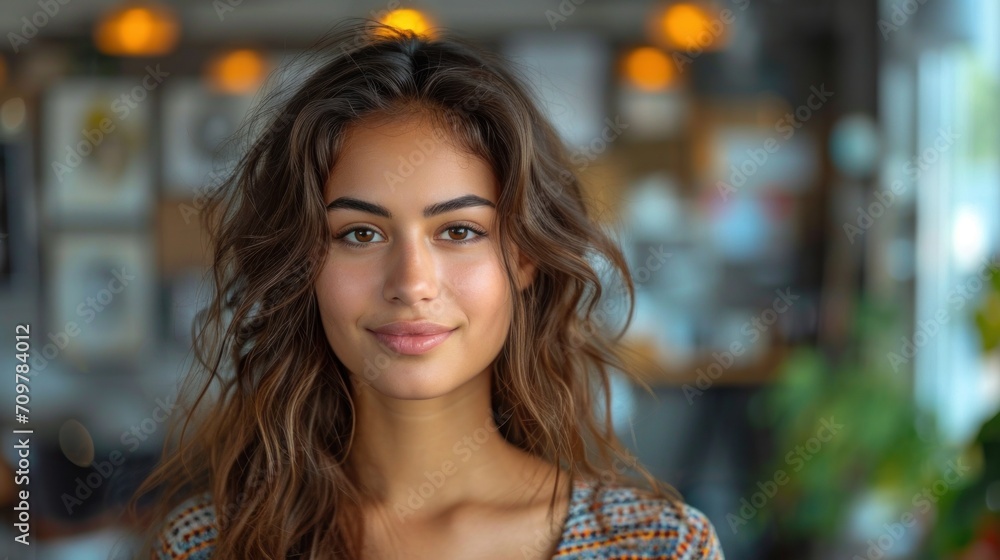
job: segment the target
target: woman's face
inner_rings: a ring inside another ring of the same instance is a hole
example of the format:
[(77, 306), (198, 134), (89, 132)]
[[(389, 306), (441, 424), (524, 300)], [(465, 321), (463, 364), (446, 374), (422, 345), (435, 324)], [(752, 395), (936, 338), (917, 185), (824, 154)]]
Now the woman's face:
[[(341, 153), (325, 187), (329, 228), (334, 239), (315, 287), (324, 331), (333, 350), (354, 376), (385, 396), (402, 399), (426, 399), (446, 394), (486, 371), (503, 346), (511, 321), (511, 292), (502, 266), (496, 232), (498, 186), (487, 163), (454, 147), (444, 128), (425, 117), (411, 117), (386, 123), (359, 125), (348, 130)], [(515, 274), (520, 287), (529, 283), (535, 269), (525, 264)]]

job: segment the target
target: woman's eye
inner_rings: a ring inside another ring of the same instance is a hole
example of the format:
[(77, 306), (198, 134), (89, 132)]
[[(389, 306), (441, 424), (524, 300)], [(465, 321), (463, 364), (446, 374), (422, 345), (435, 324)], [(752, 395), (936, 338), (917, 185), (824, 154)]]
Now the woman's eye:
[(381, 235), (369, 228), (360, 227), (352, 229), (337, 236), (337, 239), (342, 239), (346, 243), (350, 245), (360, 245), (372, 243), (375, 237)]
[[(374, 244), (385, 240), (379, 233), (369, 227), (356, 227), (335, 236), (336, 239), (349, 246), (359, 247), (368, 244)], [(458, 244), (473, 243), (478, 241), (486, 236), (486, 231), (467, 225), (457, 225), (446, 228), (438, 238)]]
[(466, 226), (454, 226), (445, 230), (444, 234), (448, 240), (459, 242), (464, 242), (471, 241), (479, 237), (484, 236), (485, 232)]

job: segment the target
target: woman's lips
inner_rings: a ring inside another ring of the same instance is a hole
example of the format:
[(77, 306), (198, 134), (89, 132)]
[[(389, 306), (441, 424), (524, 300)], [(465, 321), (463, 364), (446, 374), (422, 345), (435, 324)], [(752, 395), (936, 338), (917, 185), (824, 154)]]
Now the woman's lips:
[(436, 347), (445, 341), (454, 330), (431, 335), (392, 335), (370, 331), (377, 340), (385, 346), (400, 354), (411, 355), (417, 355), (425, 353)]

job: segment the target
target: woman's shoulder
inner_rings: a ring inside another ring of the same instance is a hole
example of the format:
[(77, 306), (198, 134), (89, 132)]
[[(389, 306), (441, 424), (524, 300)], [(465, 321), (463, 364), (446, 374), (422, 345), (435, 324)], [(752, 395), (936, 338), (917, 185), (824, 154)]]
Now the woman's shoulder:
[(686, 559), (725, 560), (714, 526), (703, 512), (682, 501), (658, 497), (649, 491), (622, 483), (606, 483), (593, 479), (574, 480), (573, 498), (562, 539), (555, 560), (578, 560), (623, 555), (633, 558), (658, 559)]
[(187, 498), (177, 506), (167, 515), (157, 540), (153, 560), (210, 560), (214, 546), (214, 542), (218, 535), (216, 521), (215, 509), (209, 493), (205, 492)]

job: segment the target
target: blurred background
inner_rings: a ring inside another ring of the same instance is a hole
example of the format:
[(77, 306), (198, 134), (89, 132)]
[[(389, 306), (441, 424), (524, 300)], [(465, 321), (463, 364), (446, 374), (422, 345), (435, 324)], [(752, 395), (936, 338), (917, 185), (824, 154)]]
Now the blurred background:
[[(0, 237), (0, 362), (4, 373), (0, 488), (2, 552), (13, 558), (79, 559), (126, 558), (135, 523), (118, 515), (131, 491), (156, 461), (177, 387), (189, 359), (191, 320), (204, 301), (205, 242), (198, 224), (201, 196), (233, 159), (219, 143), (234, 132), (270, 74), (344, 17), (368, 17), (431, 34), (442, 28), (482, 43), (514, 60), (563, 136), (601, 218), (617, 225), (638, 286), (637, 309), (628, 339), (653, 396), (622, 380), (613, 390), (618, 434), (648, 467), (712, 519), (729, 560), (768, 558), (1000, 558), (1000, 111), (1000, 4), (992, 0), (626, 0), (404, 1), (238, 0), (139, 2), (115, 0), (28, 0), (4, 3), (0, 21)], [(31, 547), (14, 543), (24, 514), (17, 491), (30, 490)], [(622, 309), (610, 304), (602, 310), (610, 325), (622, 318)], [(31, 429), (29, 450), (18, 444), (18, 429)], [(26, 358), (29, 380), (13, 378)]]

